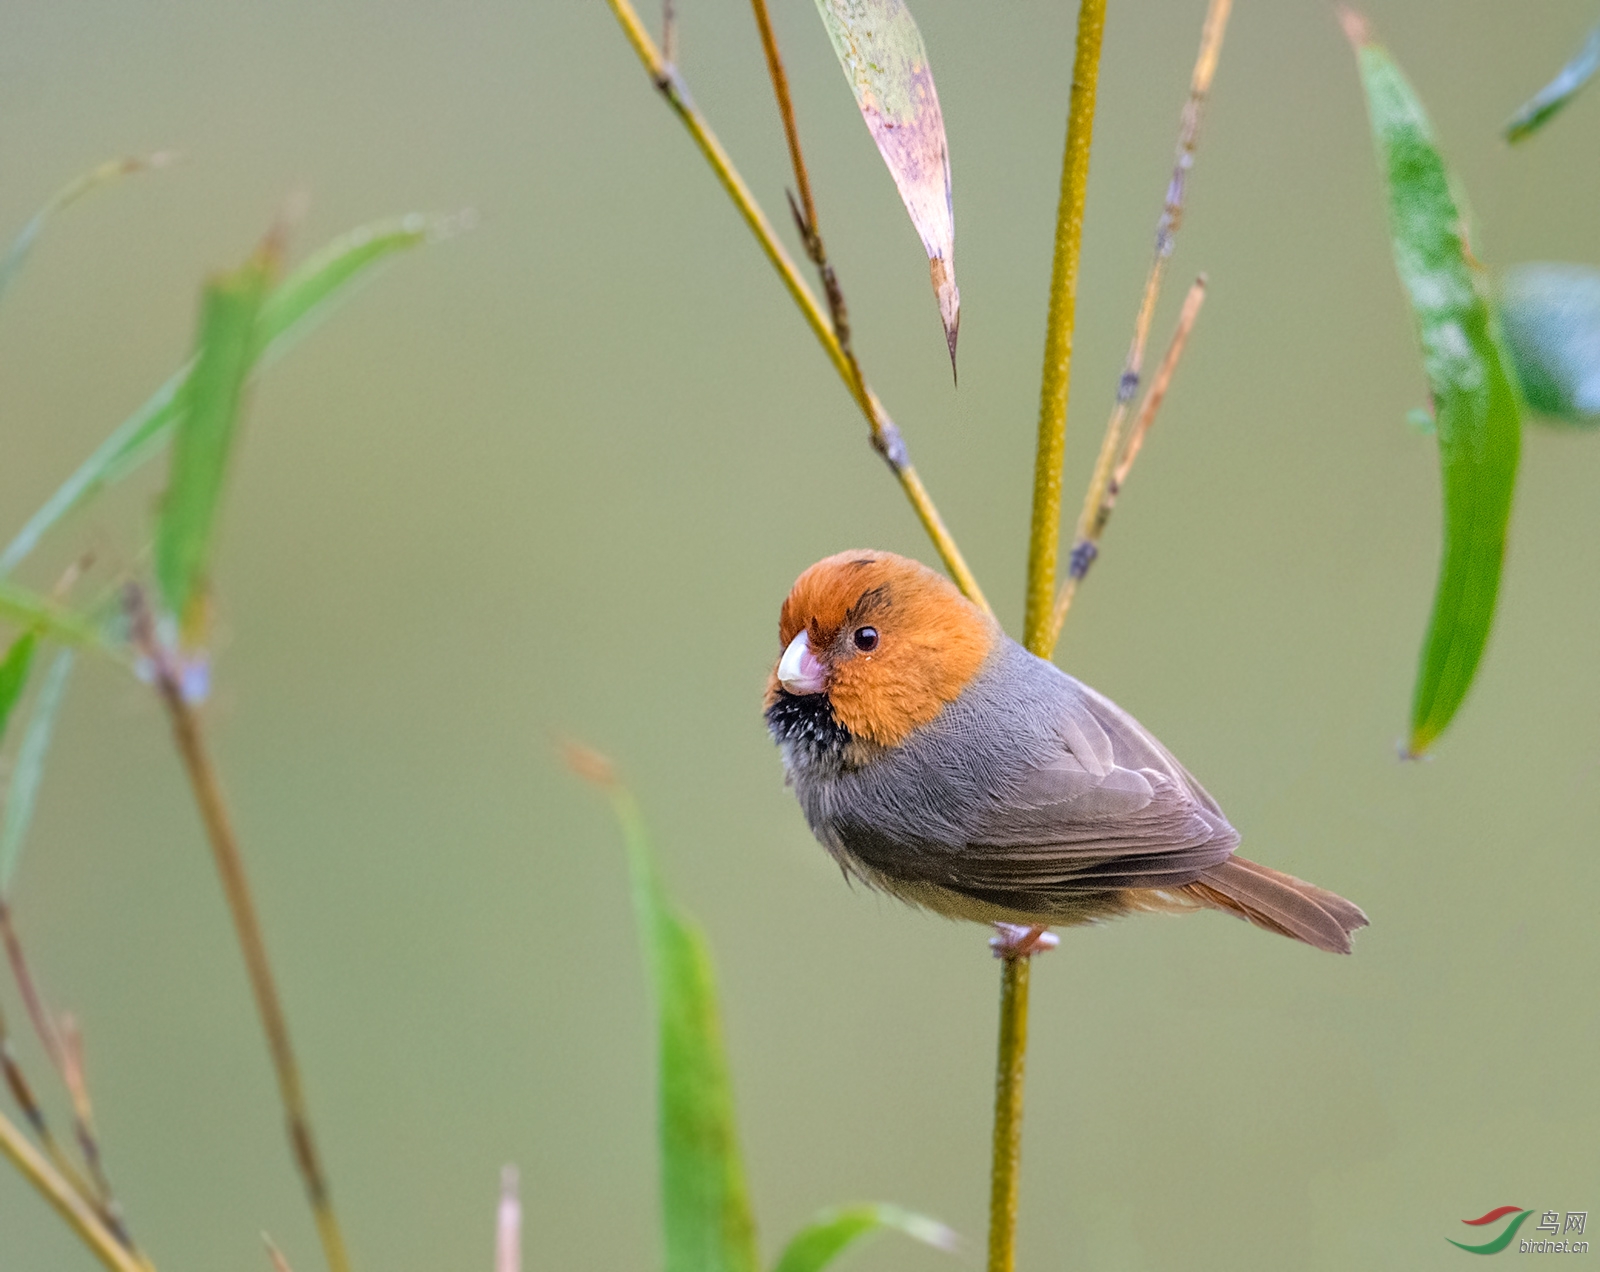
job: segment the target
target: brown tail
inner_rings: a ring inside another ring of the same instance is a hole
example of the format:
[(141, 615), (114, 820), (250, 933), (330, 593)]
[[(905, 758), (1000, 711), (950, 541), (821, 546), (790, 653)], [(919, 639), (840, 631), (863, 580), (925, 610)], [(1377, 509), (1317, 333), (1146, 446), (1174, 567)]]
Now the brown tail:
[(1369, 924), (1361, 908), (1333, 893), (1236, 855), (1203, 873), (1183, 890), (1206, 906), (1228, 912), (1264, 928), (1330, 952), (1351, 953), (1350, 933)]

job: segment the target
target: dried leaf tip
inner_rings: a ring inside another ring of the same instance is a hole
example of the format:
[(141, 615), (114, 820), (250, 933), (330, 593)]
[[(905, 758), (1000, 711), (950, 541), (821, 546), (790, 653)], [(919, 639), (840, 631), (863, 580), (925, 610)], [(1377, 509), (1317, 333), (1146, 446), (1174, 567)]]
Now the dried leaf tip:
[(1365, 15), (1353, 8), (1346, 6), (1340, 6), (1337, 13), (1347, 39), (1358, 49), (1373, 43), (1370, 25)]
[(943, 256), (932, 256), (930, 260), (930, 273), (933, 287), (938, 303), (952, 367), (953, 380), (958, 383), (957, 348), (960, 320), (960, 293), (954, 279), (953, 269)]
[(561, 743), (563, 759), (571, 771), (579, 777), (606, 791), (616, 790), (618, 783), (615, 767), (609, 758), (597, 750), (579, 742), (568, 740)]

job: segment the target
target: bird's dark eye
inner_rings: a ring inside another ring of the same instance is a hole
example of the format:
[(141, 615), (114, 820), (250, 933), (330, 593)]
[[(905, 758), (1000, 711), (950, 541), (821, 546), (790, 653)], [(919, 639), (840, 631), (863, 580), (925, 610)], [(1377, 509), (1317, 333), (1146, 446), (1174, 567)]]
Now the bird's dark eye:
[(858, 651), (869, 652), (875, 649), (879, 642), (879, 634), (876, 629), (869, 626), (865, 626), (855, 630), (853, 634), (853, 642)]

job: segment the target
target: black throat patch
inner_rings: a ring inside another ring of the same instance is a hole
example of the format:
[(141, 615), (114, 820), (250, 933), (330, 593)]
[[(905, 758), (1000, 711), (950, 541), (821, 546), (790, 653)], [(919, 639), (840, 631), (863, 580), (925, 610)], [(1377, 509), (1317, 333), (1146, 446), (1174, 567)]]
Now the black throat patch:
[(789, 747), (796, 762), (805, 765), (841, 766), (844, 762), (846, 749), (854, 740), (853, 735), (836, 721), (827, 694), (792, 695), (780, 689), (776, 701), (764, 712), (770, 732), (777, 743)]

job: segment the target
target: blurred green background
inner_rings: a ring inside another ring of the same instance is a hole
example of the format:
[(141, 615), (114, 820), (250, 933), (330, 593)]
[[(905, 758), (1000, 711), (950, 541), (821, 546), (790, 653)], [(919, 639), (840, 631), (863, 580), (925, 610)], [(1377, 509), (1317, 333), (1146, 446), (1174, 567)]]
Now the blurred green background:
[[(615, 756), (654, 825), (667, 874), (716, 947), (752, 1187), (768, 1251), (826, 1202), (893, 1199), (955, 1224), (978, 1260), (984, 1233), (996, 979), (983, 934), (847, 888), (801, 822), (758, 714), (780, 599), (804, 565), (849, 545), (931, 555), (839, 383), (601, 3), (19, 3), (0, 9), (0, 224), (17, 227), (59, 183), (108, 155), (176, 146), (183, 165), (100, 194), (59, 221), (0, 312), (5, 535), (186, 355), (202, 272), (240, 260), (290, 192), (312, 193), (302, 246), (389, 212), (476, 210), (476, 231), (402, 260), (262, 380), (240, 452), (218, 566), (223, 641), (212, 717), (345, 1226), (362, 1269), (488, 1268), (498, 1167), (522, 1166), (529, 1270), (647, 1268), (657, 1261), (650, 1029), (616, 835), (603, 802), (559, 767), (554, 740), (579, 735)], [(1021, 1236), (1024, 1269), (1457, 1267), (1460, 1221), (1498, 1205), (1600, 1211), (1595, 823), (1600, 810), (1600, 438), (1529, 431), (1500, 620), (1472, 697), (1431, 763), (1397, 762), (1440, 536), (1435, 446), (1404, 423), (1425, 387), (1388, 249), (1359, 85), (1330, 5), (1240, 3), (1229, 34), (1157, 339), (1163, 342), (1188, 275), (1207, 269), (1213, 289), (1180, 377), (1077, 606), (1059, 661), (1139, 715), (1220, 797), (1253, 856), (1359, 900), (1374, 923), (1342, 961), (1209, 914), (1072, 932), (1036, 967)], [(321, 1266), (212, 867), (154, 701), (117, 671), (90, 663), (72, 688), (21, 879), (17, 914), (52, 997), (81, 1014), (112, 1176), (160, 1269), (265, 1268), (256, 1233), (269, 1230), (301, 1272)], [(776, 4), (826, 232), (869, 372), (1003, 619), (1017, 627), (1048, 259), (1070, 64), (1070, 4), (917, 2), (951, 135), (964, 314), (959, 391), (953, 390), (922, 256), (807, 0)], [(1386, 0), (1371, 15), (1427, 102), (1474, 206), (1486, 260), (1593, 259), (1600, 98), (1585, 97), (1525, 149), (1507, 150), (1497, 125), (1579, 45), (1592, 3)], [(1112, 0), (1091, 176), (1068, 479), (1070, 519), (1111, 398), (1146, 262), (1204, 4)], [(681, 0), (681, 61), (692, 89), (775, 218), (787, 166), (748, 7), (739, 0)], [(93, 1264), (15, 1175), (0, 1170), (0, 1266), (73, 1272)], [(28, 568), (39, 586), (87, 543), (115, 568), (131, 561), (160, 479), (156, 471), (84, 518)], [(932, 1272), (945, 1258), (886, 1237), (853, 1265)]]

